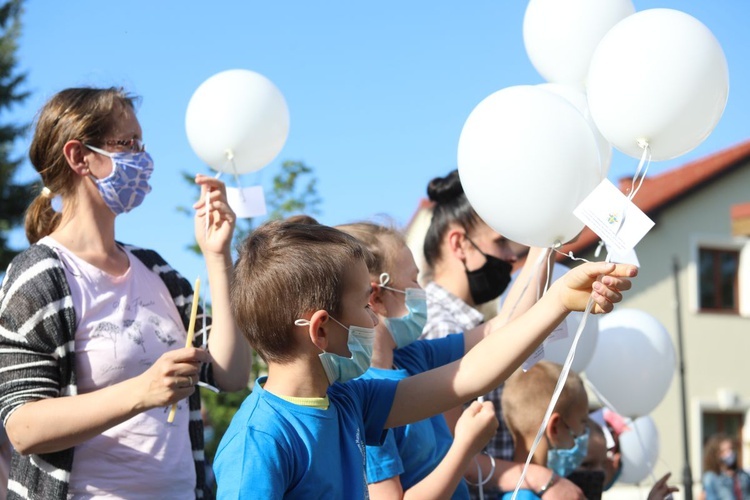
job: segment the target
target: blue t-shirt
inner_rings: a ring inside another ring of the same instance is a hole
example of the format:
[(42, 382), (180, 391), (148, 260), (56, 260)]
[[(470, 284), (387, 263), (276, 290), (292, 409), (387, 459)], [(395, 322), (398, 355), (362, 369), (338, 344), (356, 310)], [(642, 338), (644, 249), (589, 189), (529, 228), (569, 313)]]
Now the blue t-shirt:
[(366, 499), (367, 491), (364, 462), (366, 444), (379, 445), (386, 436), (383, 427), (393, 403), (397, 382), (377, 380), (353, 380), (345, 384), (335, 383), (327, 389), (330, 405), (326, 410), (301, 406), (282, 399), (264, 390), (265, 377), (261, 377), (232, 420), (218, 447), (214, 467), (218, 488), (217, 496), (221, 499), (261, 498), (266, 499), (296, 498), (303, 499)]
[(706, 471), (703, 476), (702, 480), (703, 488), (707, 500), (735, 500), (735, 479), (738, 483), (742, 498), (750, 498), (750, 476), (742, 470), (737, 470), (734, 477), (722, 473), (717, 474), (712, 471)]
[[(374, 483), (398, 476), (405, 491), (418, 483), (433, 471), (444, 458), (453, 442), (453, 438), (443, 416), (439, 414), (431, 418), (389, 430), (383, 446), (367, 446), (367, 482)], [(461, 358), (464, 354), (464, 334), (454, 334), (440, 339), (416, 341), (394, 352), (394, 363), (397, 369), (391, 370), (370, 368), (360, 379), (369, 379), (400, 380), (409, 376), (418, 374), (449, 363)], [(469, 499), (469, 493), (465, 482), (461, 480), (453, 495), (453, 499)]]
[[(516, 495), (516, 500), (542, 500), (536, 493), (531, 490), (525, 489), (519, 489), (517, 496)], [(501, 494), (500, 500), (512, 500), (513, 491), (508, 491), (510, 492), (505, 492)]]

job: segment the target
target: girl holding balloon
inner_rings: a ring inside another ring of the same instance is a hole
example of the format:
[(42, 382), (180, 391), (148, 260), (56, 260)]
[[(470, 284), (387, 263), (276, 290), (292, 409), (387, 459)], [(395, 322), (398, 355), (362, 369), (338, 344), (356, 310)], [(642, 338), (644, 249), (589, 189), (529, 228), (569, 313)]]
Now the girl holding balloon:
[[(200, 348), (205, 332), (198, 333), (192, 347), (184, 347), (192, 303), (196, 299), (190, 284), (153, 251), (125, 245), (115, 240), (116, 217), (137, 207), (151, 188), (148, 181), (155, 164), (143, 144), (143, 134), (135, 114), (134, 97), (117, 88), (69, 88), (53, 96), (40, 111), (30, 149), (30, 159), (45, 186), (26, 212), (26, 231), (31, 247), (17, 256), (7, 270), (0, 291), (0, 416), (14, 448), (9, 484), (9, 498), (60, 498), (114, 494), (128, 498), (206, 498), (212, 494), (205, 486), (200, 398), (195, 386), (200, 380), (229, 391), (245, 388), (249, 375), (251, 351), (234, 324), (229, 308), (228, 287), (231, 267), (230, 244), (235, 222), (222, 182), (202, 175), (195, 178), (202, 191), (201, 200), (194, 205), (196, 238), (205, 257), (212, 294), (213, 321), (207, 350)], [(168, 424), (168, 412), (176, 404), (176, 419)]]

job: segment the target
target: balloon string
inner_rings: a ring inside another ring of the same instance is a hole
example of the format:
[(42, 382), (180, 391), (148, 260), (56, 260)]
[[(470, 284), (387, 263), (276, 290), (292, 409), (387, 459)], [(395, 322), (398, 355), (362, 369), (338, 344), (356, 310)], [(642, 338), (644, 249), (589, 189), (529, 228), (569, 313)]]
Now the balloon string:
[(584, 329), (593, 304), (593, 297), (589, 297), (585, 312), (580, 323), (564, 364), (559, 378), (539, 429), (530, 450), (523, 468), (522, 473), (512, 495), (511, 500), (516, 500), (519, 491), (524, 482), (531, 460), (539, 444), (554, 410), (555, 406), (564, 387), (574, 358), (578, 343)]
[(638, 428), (635, 424), (635, 422), (631, 419), (633, 423), (633, 427), (644, 457), (645, 457), (647, 466), (649, 470), (649, 474), (654, 484), (657, 480), (653, 471), (654, 464), (650, 459), (650, 455), (647, 450), (641, 434)]
[[(571, 368), (580, 338), (584, 330), (593, 305), (593, 297), (589, 297), (585, 311), (583, 315), (564, 363), (550, 402), (548, 406), (541, 424), (528, 455), (521, 475), (512, 495), (511, 500), (515, 500), (520, 489), (525, 479), (528, 468), (532, 458), (544, 433), (564, 386)], [(609, 262), (610, 257), (608, 253), (605, 262)]]
[[(653, 470), (655, 464), (650, 459), (649, 454), (641, 434), (638, 428), (635, 424), (635, 420), (630, 417), (623, 417), (625, 422), (635, 431), (643, 455), (646, 459), (646, 463), (649, 470), (649, 474), (654, 484), (657, 480)], [(601, 393), (591, 381), (585, 379), (584, 383), (595, 395), (602, 405), (618, 415), (623, 416)]]
[(615, 233), (616, 237), (623, 226), (626, 218), (626, 214), (629, 203), (632, 203), (633, 198), (640, 189), (646, 176), (651, 160), (651, 154), (649, 144), (645, 141), (640, 140), (639, 144), (643, 149), (642, 155), (635, 173), (631, 181), (631, 186), (625, 201), (623, 203), (623, 207), (620, 221)]
[[(202, 308), (203, 312), (202, 319), (202, 329), (203, 333), (202, 342), (202, 348), (206, 350), (207, 344), (206, 315), (206, 289), (209, 287), (204, 287), (203, 293), (201, 298), (202, 300)], [(209, 208), (210, 194), (211, 190), (209, 186), (206, 191), (205, 212), (204, 243), (207, 243), (208, 239), (209, 225), (209, 219), (210, 215)]]
[(587, 387), (591, 390), (602, 405), (616, 414), (621, 415), (620, 413), (614, 406), (611, 402), (607, 400), (590, 380), (586, 379), (585, 378), (584, 382)]
[[(202, 315), (202, 348), (206, 350), (207, 344), (207, 336), (206, 317), (207, 313), (206, 304), (207, 287), (204, 287), (201, 298), (203, 314)], [(209, 223), (209, 202), (211, 189), (208, 186), (206, 194), (205, 218), (204, 241), (208, 241)], [(221, 170), (213, 177), (218, 180), (222, 173)]]
[[(553, 259), (554, 253), (551, 251), (554, 249), (561, 246), (561, 242), (556, 242), (550, 249), (545, 251), (545, 253), (542, 257), (546, 258), (547, 269), (547, 273), (546, 278), (544, 285), (544, 294), (546, 294), (552, 281), (552, 275)], [(539, 293), (537, 295), (537, 300), (540, 298)]]
[[(535, 263), (535, 269), (533, 273), (529, 276), (519, 296), (516, 300), (506, 318), (505, 323), (509, 322), (512, 318), (519, 304), (525, 295), (529, 287), (531, 282), (540, 270), (545, 258), (546, 252), (549, 252), (549, 249), (546, 250), (540, 254)], [(538, 289), (537, 292), (537, 298), (539, 298), (538, 295)]]
[[(651, 160), (651, 151), (648, 142), (644, 141), (639, 141), (639, 145), (644, 149), (638, 166), (631, 182), (631, 189), (627, 200), (632, 200), (640, 188), (646, 176)], [(639, 180), (639, 175), (643, 169), (643, 171)], [(635, 186), (638, 180), (638, 187)]]
[(570, 251), (567, 253), (561, 251), (556, 248), (552, 248), (553, 251), (561, 255), (563, 255), (570, 259), (574, 261), (591, 262), (591, 261), (581, 257), (576, 257), (572, 251)]

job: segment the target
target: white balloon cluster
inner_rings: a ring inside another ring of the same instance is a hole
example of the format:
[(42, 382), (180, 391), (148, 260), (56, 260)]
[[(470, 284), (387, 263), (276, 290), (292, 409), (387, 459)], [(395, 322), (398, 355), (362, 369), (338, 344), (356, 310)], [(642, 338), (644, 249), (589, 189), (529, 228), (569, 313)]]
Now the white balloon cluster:
[[(549, 84), (507, 87), (485, 98), (471, 112), (460, 135), (457, 156), (459, 174), (468, 199), (482, 220), (502, 235), (529, 246), (550, 247), (572, 240), (584, 227), (571, 212), (607, 175), (613, 147), (632, 157), (659, 161), (674, 158), (694, 149), (711, 133), (722, 115), (728, 96), (728, 68), (722, 48), (708, 28), (695, 18), (674, 9), (654, 9), (636, 12), (631, 0), (530, 0), (523, 20), (524, 45), (533, 65)], [(573, 358), (573, 369), (585, 368), (588, 379), (615, 410), (632, 419), (631, 432), (622, 434), (623, 481), (640, 482), (649, 474), (658, 455), (658, 433), (649, 413), (661, 402), (671, 382), (676, 361), (668, 332), (654, 319), (642, 311), (619, 310), (599, 320), (598, 337), (581, 335), (581, 348), (595, 347), (586, 367), (581, 356)], [(569, 341), (556, 340), (545, 344), (545, 358), (562, 363), (567, 357), (579, 320), (569, 327)]]
[(549, 246), (571, 240), (583, 227), (571, 212), (607, 174), (613, 147), (638, 159), (648, 152), (652, 160), (668, 160), (692, 150), (710, 134), (723, 113), (728, 93), (728, 69), (721, 46), (708, 28), (691, 16), (673, 9), (654, 9), (636, 12), (631, 0), (530, 0), (524, 17), (523, 30), (525, 48), (533, 65), (549, 83), (533, 86), (513, 86), (494, 93), (478, 104), (466, 121), (458, 144), (458, 169), (467, 197), (481, 218), (495, 230), (513, 240), (532, 246)]

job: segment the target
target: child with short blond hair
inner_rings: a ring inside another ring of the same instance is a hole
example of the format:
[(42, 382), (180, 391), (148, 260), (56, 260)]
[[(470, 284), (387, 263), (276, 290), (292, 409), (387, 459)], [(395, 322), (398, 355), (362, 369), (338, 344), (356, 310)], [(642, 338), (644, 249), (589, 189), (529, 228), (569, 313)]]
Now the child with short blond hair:
[[(541, 440), (530, 462), (553, 469), (554, 474), (549, 483), (536, 491), (520, 489), (518, 498), (522, 500), (526, 499), (541, 498), (545, 491), (550, 488), (559, 477), (566, 477), (580, 466), (587, 454), (589, 434), (588, 398), (580, 377), (575, 372), (570, 371), (544, 431), (544, 439)], [(514, 461), (525, 464), (561, 374), (562, 366), (548, 361), (541, 361), (525, 372), (519, 370), (506, 381), (502, 397), (502, 409), (505, 420), (513, 438), (515, 450)]]

